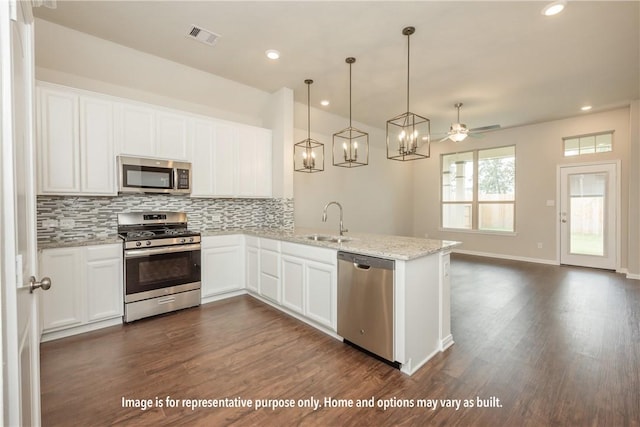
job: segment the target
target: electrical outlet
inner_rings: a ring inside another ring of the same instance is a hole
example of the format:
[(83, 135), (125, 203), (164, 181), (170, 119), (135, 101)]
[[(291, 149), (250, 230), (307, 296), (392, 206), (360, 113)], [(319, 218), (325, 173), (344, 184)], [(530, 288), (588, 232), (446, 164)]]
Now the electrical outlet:
[(60, 220), (60, 228), (63, 229), (71, 229), (75, 227), (75, 221), (72, 219), (64, 219)]
[(542, 242), (538, 242), (537, 244), (537, 248), (540, 249), (544, 248), (543, 247), (543, 243)]
[(58, 221), (54, 219), (50, 219), (46, 220), (43, 220), (42, 225), (43, 228), (54, 228), (58, 227)]
[(214, 222), (220, 222), (221, 220), (221, 215), (212, 215), (211, 220)]

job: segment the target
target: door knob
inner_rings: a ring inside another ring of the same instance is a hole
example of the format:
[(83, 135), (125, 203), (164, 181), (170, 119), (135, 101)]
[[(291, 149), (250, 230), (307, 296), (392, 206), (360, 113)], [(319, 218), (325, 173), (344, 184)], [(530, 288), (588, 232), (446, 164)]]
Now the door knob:
[(32, 275), (30, 278), (30, 293), (33, 293), (33, 291), (39, 288), (46, 290), (50, 289), (51, 285), (51, 279), (48, 277), (43, 277), (41, 281), (40, 282), (36, 282), (36, 278)]
[(566, 223), (568, 221), (564, 218), (562, 219), (561, 220), (562, 223)]

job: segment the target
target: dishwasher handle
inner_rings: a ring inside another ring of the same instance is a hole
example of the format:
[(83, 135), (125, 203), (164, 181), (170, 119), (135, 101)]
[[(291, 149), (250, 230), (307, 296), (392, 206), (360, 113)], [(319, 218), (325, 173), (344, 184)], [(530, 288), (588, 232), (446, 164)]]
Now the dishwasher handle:
[(338, 261), (345, 261), (353, 264), (354, 267), (361, 270), (367, 270), (372, 268), (376, 269), (395, 270), (395, 264), (394, 260), (375, 257), (360, 254), (338, 251), (337, 256)]

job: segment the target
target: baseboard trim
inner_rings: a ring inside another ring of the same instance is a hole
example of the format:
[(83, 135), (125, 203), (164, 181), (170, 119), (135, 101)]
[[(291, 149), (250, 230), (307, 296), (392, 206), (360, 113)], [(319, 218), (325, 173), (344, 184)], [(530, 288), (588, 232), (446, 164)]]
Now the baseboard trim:
[(93, 331), (112, 326), (121, 325), (123, 324), (123, 318), (121, 317), (114, 318), (87, 324), (77, 326), (55, 331), (45, 332), (42, 334), (40, 342), (42, 343), (59, 339), (68, 337), (79, 334)]
[(544, 259), (524, 257), (492, 253), (475, 251), (464, 250), (460, 249), (453, 249), (452, 252), (461, 254), (493, 258), (509, 260), (528, 262), (541, 264), (554, 265), (559, 265), (558, 261)]
[(451, 334), (441, 340), (441, 342), (440, 351), (443, 352), (444, 351), (454, 344), (454, 341), (452, 336)]
[(640, 274), (633, 274), (627, 273), (626, 276), (626, 278), (636, 280), (640, 280)]
[(241, 290), (228, 291), (225, 293), (207, 296), (201, 298), (201, 304), (207, 304), (213, 302), (222, 300), (233, 297), (242, 295), (247, 294), (246, 289), (239, 289)]

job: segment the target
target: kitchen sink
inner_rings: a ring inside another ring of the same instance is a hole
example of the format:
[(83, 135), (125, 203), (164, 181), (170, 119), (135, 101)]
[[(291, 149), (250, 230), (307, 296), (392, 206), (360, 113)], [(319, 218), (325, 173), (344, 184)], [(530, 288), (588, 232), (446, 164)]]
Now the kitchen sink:
[(312, 234), (314, 235), (305, 236), (306, 239), (310, 240), (321, 241), (325, 241), (329, 242), (338, 243), (346, 242), (351, 240), (351, 238), (343, 236), (322, 235), (316, 234)]

